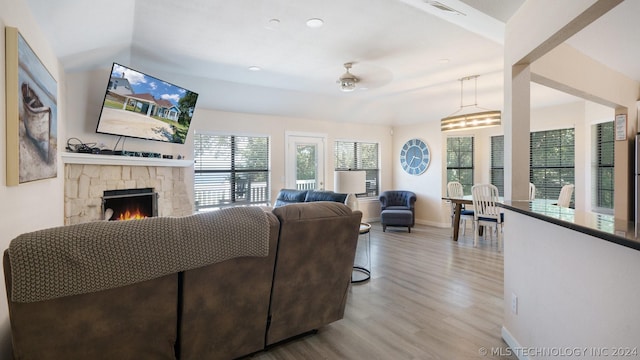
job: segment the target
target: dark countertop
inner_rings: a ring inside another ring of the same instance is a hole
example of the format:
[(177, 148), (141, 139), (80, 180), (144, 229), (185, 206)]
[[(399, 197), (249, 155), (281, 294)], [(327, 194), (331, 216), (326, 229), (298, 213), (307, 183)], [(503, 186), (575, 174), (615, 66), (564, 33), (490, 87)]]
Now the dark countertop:
[(627, 247), (640, 250), (640, 238), (636, 229), (634, 222), (624, 221), (619, 219), (615, 219), (612, 215), (607, 215), (581, 211), (569, 208), (565, 208), (554, 205), (558, 200), (511, 201), (506, 200), (500, 205), (506, 209), (526, 215), (570, 229)]

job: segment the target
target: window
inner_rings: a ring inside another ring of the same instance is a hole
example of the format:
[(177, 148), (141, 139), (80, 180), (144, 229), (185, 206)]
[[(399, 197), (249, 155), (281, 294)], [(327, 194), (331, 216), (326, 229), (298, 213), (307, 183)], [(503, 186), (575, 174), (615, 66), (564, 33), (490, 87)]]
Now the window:
[(471, 194), (471, 188), (474, 183), (474, 168), (473, 164), (474, 152), (473, 137), (468, 137), (451, 137), (447, 138), (447, 182), (456, 181), (460, 182), (463, 186), (465, 196)]
[(366, 170), (366, 194), (357, 194), (357, 197), (377, 197), (379, 194), (379, 170), (378, 147), (378, 143), (350, 142), (340, 141), (335, 141), (335, 170)]
[(196, 134), (194, 140), (194, 158), (195, 162), (194, 187), (195, 206), (197, 210), (213, 209), (230, 206), (247, 205), (268, 205), (270, 202), (269, 141), (268, 137), (261, 137), (222, 135)]
[(498, 136), (491, 136), (491, 159), (490, 180), (491, 184), (495, 185), (498, 189), (501, 196), (505, 195), (504, 194), (504, 135)]
[(564, 129), (534, 132), (530, 133), (530, 180), (536, 187), (536, 198), (553, 199), (557, 199), (563, 185), (575, 183), (575, 175), (574, 162), (575, 156), (574, 145), (575, 131), (571, 127), (570, 129)]
[(614, 132), (614, 121), (601, 123), (595, 126), (596, 150), (595, 189), (595, 200), (594, 204), (597, 208), (606, 209), (613, 209), (614, 193), (614, 143), (615, 139)]

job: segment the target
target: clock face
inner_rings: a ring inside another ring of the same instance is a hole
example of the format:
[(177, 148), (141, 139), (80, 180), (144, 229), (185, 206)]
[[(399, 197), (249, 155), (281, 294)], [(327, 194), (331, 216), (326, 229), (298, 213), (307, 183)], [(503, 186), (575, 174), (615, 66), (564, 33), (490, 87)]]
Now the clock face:
[(411, 139), (404, 144), (400, 153), (400, 162), (404, 171), (411, 175), (420, 175), (428, 168), (430, 161), (430, 152), (426, 143), (419, 139)]

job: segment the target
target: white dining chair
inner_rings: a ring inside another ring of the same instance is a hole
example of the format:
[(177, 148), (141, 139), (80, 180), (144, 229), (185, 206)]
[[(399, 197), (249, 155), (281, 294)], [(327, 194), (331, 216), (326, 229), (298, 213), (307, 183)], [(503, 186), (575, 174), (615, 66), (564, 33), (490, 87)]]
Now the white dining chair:
[(535, 196), (536, 188), (534, 184), (533, 183), (529, 183), (529, 200), (535, 200)]
[(559, 196), (557, 205), (563, 207), (569, 207), (571, 202), (571, 198), (575, 187), (573, 184), (567, 184), (562, 187)]
[[(447, 192), (449, 197), (453, 197), (462, 198), (464, 195), (463, 185), (460, 182), (452, 181), (447, 184)], [(463, 230), (463, 236), (466, 231), (466, 220), (473, 222), (473, 215), (474, 211), (465, 209), (464, 204), (460, 216), (460, 224)], [(455, 215), (455, 205), (452, 201), (451, 206), (451, 215), (452, 227), (453, 225), (453, 219)]]
[[(472, 199), (474, 207), (474, 247), (477, 247), (479, 235), (480, 226), (494, 227), (497, 234), (498, 244), (498, 251), (501, 251), (502, 247), (502, 238), (504, 214), (497, 205), (499, 198), (498, 188), (491, 184), (477, 184), (472, 187)], [(487, 233), (489, 229), (485, 229), (485, 233)]]

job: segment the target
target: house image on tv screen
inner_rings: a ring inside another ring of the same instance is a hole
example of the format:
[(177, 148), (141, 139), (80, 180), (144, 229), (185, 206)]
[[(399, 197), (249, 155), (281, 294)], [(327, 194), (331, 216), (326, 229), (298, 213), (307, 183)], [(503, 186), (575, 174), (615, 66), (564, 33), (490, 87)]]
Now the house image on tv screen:
[(194, 111), (198, 94), (167, 82), (114, 63), (108, 84), (98, 125), (96, 131), (101, 133), (178, 143), (184, 143)]
[(180, 111), (177, 107), (167, 100), (163, 99), (156, 99), (151, 93), (137, 94), (133, 93), (131, 86), (126, 78), (112, 76), (109, 82), (109, 95), (115, 101), (123, 103), (123, 110), (127, 110), (144, 113), (150, 116), (157, 116), (165, 119), (172, 120), (177, 122), (179, 117)]

